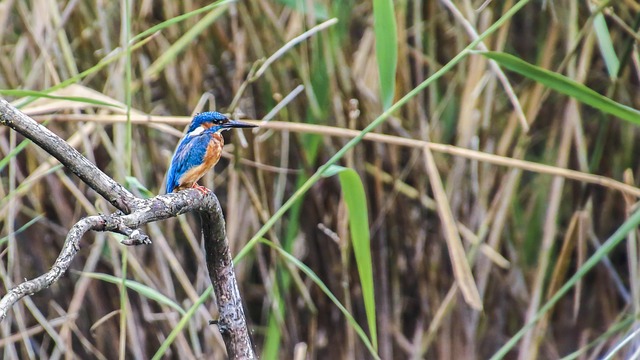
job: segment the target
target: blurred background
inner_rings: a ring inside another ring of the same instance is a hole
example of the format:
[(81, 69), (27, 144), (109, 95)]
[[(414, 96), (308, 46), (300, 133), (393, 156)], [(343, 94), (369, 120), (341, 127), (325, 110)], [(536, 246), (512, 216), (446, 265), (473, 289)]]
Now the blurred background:
[[(0, 90), (3, 97), (62, 137), (109, 175), (141, 196), (160, 194), (171, 155), (192, 113), (213, 109), (263, 124), (257, 131), (228, 132), (225, 158), (199, 183), (215, 190), (225, 213), (229, 242), (234, 256), (314, 172), (395, 101), (414, 89), (420, 90), (336, 163), (356, 171), (355, 181), (345, 183), (340, 175), (321, 177), (263, 236), (299, 260), (298, 264), (270, 246), (254, 242), (235, 267), (256, 351), (264, 359), (372, 359), (485, 359), (502, 349), (508, 358), (601, 358), (619, 346), (613, 357), (632, 357), (640, 344), (635, 333), (640, 306), (636, 230), (623, 232), (627, 238), (595, 255), (596, 265), (580, 278), (569, 279), (634, 212), (638, 195), (638, 127), (548, 88), (536, 80), (492, 65), (485, 56), (463, 52), (473, 39), (494, 24), (499, 27), (483, 40), (486, 47), (567, 77), (631, 108), (640, 108), (638, 39), (640, 5), (634, 1), (533, 1), (505, 19), (498, 19), (523, 1), (398, 1), (254, 0), (211, 4), (203, 1), (3, 1), (0, 5)], [(199, 218), (191, 214), (144, 226), (154, 244), (130, 248), (121, 245), (119, 235), (87, 233), (69, 272), (56, 284), (19, 302), (0, 325), (0, 346), (4, 359), (225, 358), (225, 350), (217, 328), (207, 323), (218, 315), (200, 243)], [(71, 226), (83, 216), (114, 212), (112, 207), (44, 151), (7, 128), (0, 127), (0, 293), (51, 268)], [(355, 261), (353, 237), (370, 239), (371, 273)], [(479, 304), (460, 293), (459, 280), (477, 289)], [(349, 221), (356, 213), (369, 220), (364, 232)], [(357, 194), (361, 187), (365, 195), (347, 208), (344, 194)], [(179, 322), (204, 293), (203, 301), (184, 325)], [(543, 309), (538, 321), (527, 332), (517, 333)], [(564, 285), (569, 291), (556, 302), (549, 299)], [(419, 89), (420, 84), (441, 69), (443, 75)], [(467, 255), (448, 250), (461, 242)], [(454, 67), (442, 67), (462, 53)], [(468, 262), (474, 277), (460, 265)], [(454, 266), (463, 268), (454, 280)]]

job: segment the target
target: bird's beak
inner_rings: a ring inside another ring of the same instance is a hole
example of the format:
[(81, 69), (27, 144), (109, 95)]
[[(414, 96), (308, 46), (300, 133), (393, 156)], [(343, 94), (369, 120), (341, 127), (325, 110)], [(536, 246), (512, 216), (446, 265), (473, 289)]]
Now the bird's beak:
[(229, 121), (221, 125), (224, 128), (250, 128), (257, 127), (257, 125), (255, 125), (247, 123), (234, 120), (229, 120)]

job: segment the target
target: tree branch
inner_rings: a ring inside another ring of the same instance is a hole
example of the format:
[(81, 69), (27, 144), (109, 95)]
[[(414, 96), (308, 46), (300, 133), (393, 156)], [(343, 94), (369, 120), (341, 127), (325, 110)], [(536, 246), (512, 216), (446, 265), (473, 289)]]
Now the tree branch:
[(32, 141), (57, 159), (84, 182), (118, 209), (126, 213), (130, 212), (137, 207), (138, 199), (121, 185), (108, 176), (74, 148), (55, 134), (18, 110), (6, 101), (0, 97), (0, 124), (11, 128)]
[[(225, 233), (225, 222), (220, 208), (215, 211), (200, 212), (203, 226), (204, 245), (206, 254), (206, 260), (209, 274), (214, 287), (214, 291), (219, 299), (226, 299), (224, 307), (219, 303), (219, 318), (217, 325), (223, 337), (230, 358), (247, 359), (255, 358), (251, 341), (245, 321), (245, 317), (238, 288), (230, 252)], [(214, 205), (220, 207), (217, 201)]]
[(138, 198), (108, 176), (63, 140), (46, 128), (20, 112), (0, 97), (0, 124), (8, 126), (25, 136), (56, 158), (93, 189), (121, 211), (112, 214), (89, 216), (78, 221), (70, 230), (60, 253), (52, 268), (44, 274), (34, 279), (25, 281), (12, 289), (0, 299), (0, 321), (4, 320), (11, 306), (25, 296), (33, 294), (52, 285), (66, 272), (79, 249), (80, 238), (89, 230), (117, 232), (128, 237), (121, 242), (126, 245), (151, 244), (149, 237), (138, 229), (142, 225), (193, 211), (198, 212), (202, 219), (202, 226), (208, 271), (214, 288), (220, 317), (217, 323), (225, 343), (229, 357), (233, 359), (248, 359), (255, 358), (246, 322), (226, 236), (224, 216), (217, 198), (212, 192), (204, 194), (197, 190), (186, 190), (149, 199)]

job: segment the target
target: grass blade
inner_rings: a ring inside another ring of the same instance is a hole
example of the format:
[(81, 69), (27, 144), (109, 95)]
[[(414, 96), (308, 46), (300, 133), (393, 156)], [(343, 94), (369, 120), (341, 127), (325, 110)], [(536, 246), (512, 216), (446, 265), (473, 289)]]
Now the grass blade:
[(396, 73), (398, 44), (395, 13), (392, 0), (374, 0), (373, 4), (374, 12), (374, 27), (375, 37), (376, 57), (378, 64), (380, 83), (381, 97), (384, 110), (388, 109), (393, 103), (395, 88), (395, 77)]
[(217, 7), (206, 15), (191, 28), (180, 38), (175, 42), (159, 57), (145, 70), (143, 78), (149, 78), (154, 76), (161, 71), (183, 51), (191, 44), (193, 40), (208, 28), (228, 9), (228, 5), (224, 4), (224, 6)]
[[(63, 165), (59, 164), (52, 167), (46, 171), (42, 173), (42, 175), (37, 177), (32, 180), (21, 182), (19, 186), (13, 191), (8, 193), (4, 198), (0, 199), (0, 209), (5, 207), (11, 200), (24, 194), (30, 190), (33, 181), (37, 181), (38, 178), (48, 175), (55, 172), (64, 167)], [(25, 144), (25, 146), (31, 143), (29, 140), (25, 140), (17, 146), (16, 149), (19, 149), (22, 144)], [(0, 172), (4, 166), (3, 161), (0, 161)], [(14, 155), (10, 155), (14, 152), (1, 160), (7, 159), (11, 156), (16, 156)]]
[(365, 308), (371, 339), (374, 349), (377, 349), (376, 309), (370, 242), (370, 237), (366, 196), (361, 178), (355, 170), (334, 165), (326, 171), (325, 176), (331, 174), (338, 174), (342, 190), (342, 195), (348, 210), (350, 234), (362, 289)]
[(14, 157), (18, 155), (24, 148), (31, 143), (31, 141), (26, 139), (22, 141), (9, 152), (6, 156), (1, 159), (0, 160), (0, 171), (1, 171), (8, 165), (10, 160)]
[(339, 160), (351, 149), (363, 140), (364, 136), (385, 122), (393, 112), (397, 110), (438, 79), (448, 72), (470, 53), (478, 44), (504, 24), (526, 5), (531, 1), (529, 0), (521, 0), (505, 12), (503, 16), (482, 33), (477, 39), (473, 41), (462, 51), (441, 68), (405, 95), (388, 109), (381, 114), (371, 123), (337, 152), (323, 165), (303, 184), (296, 191), (269, 219), (256, 233), (234, 258), (234, 263), (236, 263), (246, 256), (251, 250), (276, 223), (323, 175), (328, 168)]
[(206, 12), (214, 8), (225, 4), (229, 4), (235, 2), (235, 0), (221, 0), (208, 5), (203, 7), (169, 19), (154, 26), (149, 28), (133, 37), (130, 41), (133, 43), (154, 33), (162, 30), (168, 27), (183, 21), (201, 13)]
[[(612, 80), (616, 78), (620, 67), (620, 63), (612, 43), (610, 34), (603, 14), (600, 12), (594, 15), (593, 25), (596, 35), (601, 55), (603, 56), (609, 75)], [(592, 11), (595, 7), (591, 5)]]
[(542, 306), (534, 318), (530, 322), (526, 324), (504, 345), (491, 357), (491, 360), (503, 359), (511, 349), (517, 344), (527, 331), (549, 311), (575, 284), (591, 270), (608, 254), (625, 239), (628, 233), (635, 230), (640, 223), (640, 210), (636, 210), (617, 230), (614, 234), (609, 237), (595, 252), (560, 289), (555, 293), (553, 297)]
[(47, 98), (52, 99), (72, 101), (86, 103), (96, 105), (111, 107), (120, 109), (122, 107), (118, 105), (105, 102), (98, 100), (85, 97), (67, 96), (60, 96), (52, 95), (46, 92), (27, 90), (18, 90), (0, 89), (0, 95), (22, 97), (26, 97), (28, 96), (36, 98)]
[[(149, 299), (172, 308), (177, 311), (184, 317), (187, 313), (181, 306), (166, 296), (154, 289), (138, 282), (130, 280), (126, 280), (126, 287)], [(100, 273), (96, 273), (80, 272), (81, 275), (117, 285), (122, 285), (122, 279), (108, 274)]]
[(290, 262), (308, 276), (330, 299), (343, 314), (354, 329), (374, 358), (379, 359), (376, 351), (366, 335), (363, 329), (361, 328), (353, 317), (331, 291), (313, 271), (303, 263), (292, 255), (273, 243), (265, 239), (261, 239), (261, 242), (273, 248), (286, 260)]
[(328, 20), (329, 16), (327, 8), (323, 3), (315, 1), (311, 2), (295, 0), (278, 0), (278, 2), (288, 7), (305, 14), (312, 14), (316, 20), (322, 20), (320, 21)]
[(640, 125), (640, 111), (621, 104), (608, 98), (585, 86), (563, 75), (549, 71), (528, 63), (514, 56), (505, 53), (497, 52), (477, 52), (486, 57), (494, 60), (503, 66), (559, 92), (572, 97), (583, 103), (620, 118), (635, 124)]
[(166, 354), (169, 347), (171, 345), (181, 331), (182, 332), (186, 327), (189, 321), (195, 314), (199, 306), (201, 306), (213, 293), (213, 286), (209, 286), (192, 306), (188, 309), (179, 322), (176, 326), (167, 337), (158, 349), (152, 358), (152, 360), (157, 360), (163, 358)]
[[(39, 214), (39, 215), (32, 219), (15, 231), (14, 231), (12, 235), (15, 236), (19, 234), (37, 222), (45, 216), (43, 214)], [(7, 235), (7, 236), (0, 238), (0, 246), (4, 245), (9, 239), (11, 235)]]
[(468, 261), (466, 252), (459, 234), (454, 216), (451, 209), (445, 190), (432, 153), (428, 147), (424, 147), (425, 166), (434, 197), (437, 207), (437, 211), (442, 225), (442, 229), (448, 248), (455, 279), (466, 302), (474, 309), (480, 311), (483, 309), (482, 299)]
[(130, 191), (135, 194), (139, 194), (142, 198), (147, 199), (151, 198), (155, 195), (141, 183), (139, 179), (133, 176), (126, 176), (125, 181), (125, 187)]

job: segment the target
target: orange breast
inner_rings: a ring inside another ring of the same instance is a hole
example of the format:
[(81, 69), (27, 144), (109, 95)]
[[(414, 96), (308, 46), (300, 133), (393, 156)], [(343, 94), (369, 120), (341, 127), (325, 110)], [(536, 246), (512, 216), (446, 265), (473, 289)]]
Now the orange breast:
[(210, 170), (212, 169), (219, 160), (221, 156), (224, 143), (224, 139), (218, 132), (212, 135), (206, 150), (202, 164), (193, 167), (186, 172), (180, 179), (178, 189), (185, 189), (191, 187)]

